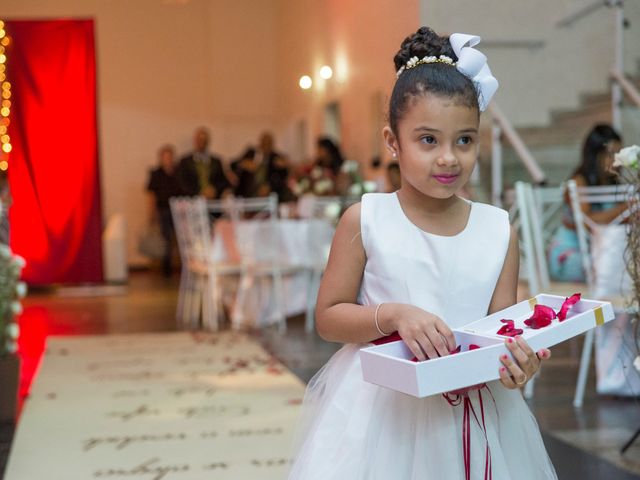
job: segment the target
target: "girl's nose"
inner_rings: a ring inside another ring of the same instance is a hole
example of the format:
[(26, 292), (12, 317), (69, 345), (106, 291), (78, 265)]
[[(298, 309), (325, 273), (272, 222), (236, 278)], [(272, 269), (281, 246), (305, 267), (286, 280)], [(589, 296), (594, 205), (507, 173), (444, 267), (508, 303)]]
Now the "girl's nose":
[(443, 167), (457, 164), (457, 158), (451, 149), (446, 149), (440, 155), (437, 160), (438, 165)]

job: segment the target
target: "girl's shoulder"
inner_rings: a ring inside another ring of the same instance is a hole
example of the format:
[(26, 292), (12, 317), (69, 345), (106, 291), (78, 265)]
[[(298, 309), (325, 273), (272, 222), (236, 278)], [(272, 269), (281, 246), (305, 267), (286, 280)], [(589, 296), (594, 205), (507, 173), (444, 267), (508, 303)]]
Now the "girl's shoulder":
[(471, 214), (475, 229), (485, 231), (493, 231), (497, 233), (506, 229), (506, 230), (510, 231), (510, 224), (509, 213), (505, 210), (499, 207), (489, 204), (478, 202), (470, 202), (472, 207)]

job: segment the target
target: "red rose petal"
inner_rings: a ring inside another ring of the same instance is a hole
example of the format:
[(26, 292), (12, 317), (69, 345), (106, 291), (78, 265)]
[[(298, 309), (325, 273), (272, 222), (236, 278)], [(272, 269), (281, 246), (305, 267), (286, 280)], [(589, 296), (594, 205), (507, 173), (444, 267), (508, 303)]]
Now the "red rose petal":
[(565, 299), (558, 313), (557, 317), (559, 321), (565, 321), (568, 311), (581, 299), (581, 293), (575, 293), (570, 297)]
[(501, 322), (505, 324), (498, 330), (497, 334), (504, 336), (513, 337), (516, 335), (522, 334), (524, 330), (514, 328), (514, 320), (502, 319)]
[(469, 351), (474, 350), (481, 348), (479, 345), (474, 344), (470, 344), (468, 349)]
[(556, 314), (554, 310), (548, 306), (537, 304), (534, 308), (534, 312), (530, 318), (524, 321), (525, 325), (526, 325), (533, 329), (537, 329), (545, 327), (551, 324), (552, 320), (556, 318)]

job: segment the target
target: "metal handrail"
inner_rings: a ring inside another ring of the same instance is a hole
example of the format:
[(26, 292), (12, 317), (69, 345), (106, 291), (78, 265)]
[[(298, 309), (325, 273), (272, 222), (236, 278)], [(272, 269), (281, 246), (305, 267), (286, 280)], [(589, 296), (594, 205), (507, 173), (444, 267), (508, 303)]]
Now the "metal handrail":
[(487, 106), (493, 118), (492, 137), (492, 204), (502, 206), (502, 160), (501, 137), (504, 136), (514, 149), (518, 157), (522, 162), (536, 184), (543, 184), (546, 180), (546, 176), (522, 139), (511, 123), (494, 101)]
[(611, 70), (611, 76), (612, 80), (618, 83), (622, 88), (624, 92), (632, 102), (636, 104), (636, 106), (640, 107), (640, 93), (636, 87), (629, 81), (623, 73), (615, 69)]

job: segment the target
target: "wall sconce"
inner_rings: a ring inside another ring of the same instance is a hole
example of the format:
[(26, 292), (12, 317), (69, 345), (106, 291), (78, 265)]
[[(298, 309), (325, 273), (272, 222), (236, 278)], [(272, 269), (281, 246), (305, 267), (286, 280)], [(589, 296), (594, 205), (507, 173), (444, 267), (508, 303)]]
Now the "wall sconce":
[(327, 80), (333, 77), (333, 71), (331, 67), (326, 65), (321, 67), (320, 72), (320, 76), (321, 78)]
[(307, 75), (305, 75), (299, 78), (299, 85), (301, 89), (305, 90), (310, 89), (313, 83), (311, 77)]

